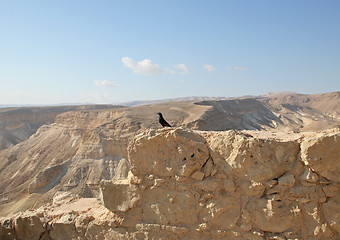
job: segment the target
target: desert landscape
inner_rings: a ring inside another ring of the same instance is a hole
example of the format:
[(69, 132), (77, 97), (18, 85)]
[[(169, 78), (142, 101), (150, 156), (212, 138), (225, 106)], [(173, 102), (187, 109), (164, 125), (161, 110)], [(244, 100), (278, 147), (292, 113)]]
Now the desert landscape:
[[(95, 105), (48, 107), (0, 108), (0, 239), (255, 239), (340, 239), (340, 231), (340, 91), (321, 94), (308, 95), (294, 93), (224, 99), (175, 99), (177, 101), (132, 103), (133, 107), (110, 105)], [(162, 128), (158, 121), (158, 112), (162, 112), (164, 117), (173, 126)]]

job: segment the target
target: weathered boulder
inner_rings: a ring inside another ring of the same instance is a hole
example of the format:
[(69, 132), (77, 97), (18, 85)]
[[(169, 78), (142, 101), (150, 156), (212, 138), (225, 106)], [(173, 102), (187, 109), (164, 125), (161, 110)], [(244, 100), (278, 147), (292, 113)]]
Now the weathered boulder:
[(322, 135), (317, 137), (309, 138), (305, 139), (301, 145), (301, 151), (302, 159), (306, 165), (308, 165), (315, 172), (328, 179), (336, 182), (340, 182), (339, 174), (340, 170), (340, 134), (338, 133), (327, 135)]
[(270, 180), (278, 177), (290, 170), (296, 159), (299, 152), (299, 143), (296, 141), (281, 141), (273, 139), (268, 139), (254, 138), (235, 131), (227, 131), (225, 132), (209, 133), (205, 134), (210, 148), (215, 152), (231, 166), (235, 173), (236, 173), (241, 177), (246, 177), (258, 182)]
[(291, 228), (298, 223), (299, 219), (299, 209), (297, 204), (288, 202), (276, 201), (263, 199), (259, 199), (258, 201), (250, 203), (249, 208), (250, 213), (255, 219), (254, 223), (257, 227), (263, 231), (271, 232), (276, 233), (280, 233), (285, 231)]
[(125, 212), (134, 207), (136, 203), (140, 200), (140, 192), (137, 186), (129, 183), (128, 181), (122, 180), (120, 181), (116, 181), (112, 183), (111, 181), (102, 181), (101, 186), (102, 196), (106, 196), (102, 200), (104, 205), (109, 209), (113, 211), (120, 211)]
[(45, 224), (38, 216), (34, 215), (31, 215), (33, 216), (19, 216), (15, 219), (14, 220), (14, 227), (16, 230), (16, 235), (18, 239), (29, 239), (27, 240), (39, 239), (46, 230)]
[(23, 240), (30, 239), (34, 240), (69, 239), (105, 239), (105, 236), (109, 235), (109, 229), (116, 227), (117, 217), (109, 210), (99, 203), (97, 199), (90, 198), (84, 199), (67, 192), (58, 192), (54, 198), (53, 204), (49, 204), (39, 208), (34, 211), (28, 211), (17, 214), (10, 218), (0, 218), (0, 239), (10, 239)]
[(192, 131), (178, 128), (176, 129), (166, 129), (154, 130), (156, 129), (147, 130), (138, 135), (130, 142), (128, 150), (131, 167), (131, 171), (135, 176), (154, 175), (160, 177), (168, 177), (177, 175), (179, 176), (188, 177), (196, 171), (201, 169), (202, 166), (206, 163), (210, 156), (208, 147), (205, 139)]

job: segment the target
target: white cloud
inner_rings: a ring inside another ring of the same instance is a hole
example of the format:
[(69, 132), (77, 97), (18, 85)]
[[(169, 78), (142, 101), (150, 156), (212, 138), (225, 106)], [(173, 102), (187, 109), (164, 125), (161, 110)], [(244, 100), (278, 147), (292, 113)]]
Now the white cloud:
[(172, 74), (176, 73), (174, 71), (163, 68), (162, 68), (157, 64), (151, 63), (153, 62), (149, 59), (145, 59), (141, 61), (137, 62), (132, 59), (128, 57), (123, 57), (122, 60), (123, 64), (127, 67), (133, 70), (134, 73), (144, 75), (155, 75), (168, 74)]
[(107, 80), (94, 80), (94, 83), (99, 86), (108, 87), (119, 87), (119, 85), (117, 84), (115, 84)]
[(233, 66), (227, 66), (226, 68), (231, 70), (240, 71), (246, 71), (249, 69), (247, 67)]
[(204, 64), (203, 67), (204, 68), (208, 71), (211, 72), (216, 71), (216, 68), (211, 65), (208, 64)]
[(189, 72), (189, 71), (188, 67), (184, 64), (179, 64), (175, 66), (177, 67), (176, 68), (181, 70), (183, 71), (179, 74), (188, 74)]

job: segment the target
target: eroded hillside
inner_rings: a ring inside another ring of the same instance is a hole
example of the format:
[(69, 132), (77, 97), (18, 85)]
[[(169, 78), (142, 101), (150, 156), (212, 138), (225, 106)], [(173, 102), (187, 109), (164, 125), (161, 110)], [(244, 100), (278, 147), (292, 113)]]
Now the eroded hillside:
[(44, 125), (53, 123), (57, 115), (64, 112), (78, 110), (103, 109), (113, 108), (118, 106), (108, 105), (80, 105), (78, 106), (67, 106), (45, 107), (37, 107), (15, 108), (0, 108), (0, 150), (8, 148), (14, 145), (27, 139), (36, 132), (38, 128)]

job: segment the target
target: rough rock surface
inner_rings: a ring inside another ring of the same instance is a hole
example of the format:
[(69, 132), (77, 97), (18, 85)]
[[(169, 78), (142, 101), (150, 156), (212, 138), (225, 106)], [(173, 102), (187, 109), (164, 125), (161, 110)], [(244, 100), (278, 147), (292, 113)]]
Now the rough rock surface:
[(103, 205), (94, 199), (79, 199), (64, 192), (54, 194), (54, 204), (44, 206), (34, 211), (29, 211), (1, 219), (0, 230), (0, 238), (11, 239), (340, 239), (340, 186), (337, 178), (340, 148), (338, 147), (340, 130), (331, 130), (316, 134), (309, 133), (278, 137), (274, 134), (238, 131), (215, 132), (195, 131), (179, 128), (167, 128), (165, 129), (150, 129), (137, 134), (129, 144), (127, 157), (120, 164), (119, 177), (101, 182), (99, 192)]
[(0, 218), (1, 223), (0, 228), (0, 239), (20, 239), (25, 240), (32, 239), (39, 239), (43, 240), (54, 239), (58, 239), (62, 240), (69, 239), (93, 239), (105, 239), (104, 236), (109, 236), (112, 229), (116, 228), (117, 217), (110, 211), (102, 205), (96, 199), (90, 198), (80, 198), (68, 192), (57, 192), (54, 197), (53, 202), (35, 210), (17, 214), (8, 219)]

